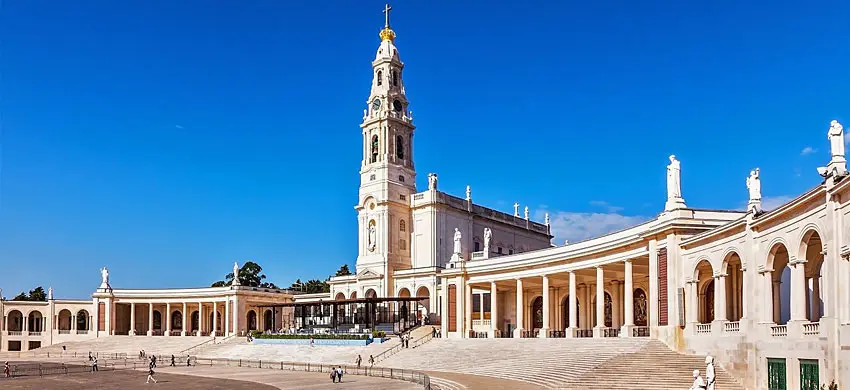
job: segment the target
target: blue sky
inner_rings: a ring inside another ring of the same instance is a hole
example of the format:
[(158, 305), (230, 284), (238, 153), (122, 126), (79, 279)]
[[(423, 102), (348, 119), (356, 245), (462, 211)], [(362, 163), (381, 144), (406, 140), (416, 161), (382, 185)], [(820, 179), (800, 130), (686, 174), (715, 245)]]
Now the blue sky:
[[(61, 297), (87, 297), (99, 283), (98, 267), (110, 266), (113, 285), (123, 287), (203, 286), (222, 278), (234, 261), (254, 260), (262, 265), (273, 282), (283, 286), (298, 278), (323, 278), (356, 258), (356, 203), (361, 146), (359, 123), (369, 90), (370, 64), (377, 48), (383, 2), (189, 1), (6, 1), (0, 10), (2, 45), (0, 100), (2, 159), (0, 184), (0, 286), (7, 298), (38, 285), (53, 286)], [(847, 2), (749, 4), (724, 0), (711, 2), (550, 2), (534, 6), (515, 3), (427, 1), (395, 3), (392, 20), (405, 69), (405, 82), (418, 127), (414, 141), (418, 188), (425, 188), (428, 172), (440, 173), (440, 189), (460, 195), (469, 184), (476, 202), (511, 213), (514, 201), (529, 206), (537, 218), (550, 211), (559, 241), (576, 240), (650, 218), (664, 208), (666, 156), (674, 152), (682, 162), (683, 193), (689, 207), (735, 209), (746, 204), (745, 178), (751, 167), (761, 167), (765, 201), (774, 204), (804, 191), (820, 182), (814, 168), (829, 161), (826, 131), (831, 118), (850, 122), (849, 23), (835, 16), (849, 14)]]

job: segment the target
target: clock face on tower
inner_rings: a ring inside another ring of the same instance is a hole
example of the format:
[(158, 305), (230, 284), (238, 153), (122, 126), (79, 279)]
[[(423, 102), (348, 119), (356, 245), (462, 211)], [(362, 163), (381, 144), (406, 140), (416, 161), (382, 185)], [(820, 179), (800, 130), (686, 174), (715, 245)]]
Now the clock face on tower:
[(372, 107), (373, 111), (378, 111), (381, 105), (381, 100), (377, 98), (375, 98), (372, 103)]

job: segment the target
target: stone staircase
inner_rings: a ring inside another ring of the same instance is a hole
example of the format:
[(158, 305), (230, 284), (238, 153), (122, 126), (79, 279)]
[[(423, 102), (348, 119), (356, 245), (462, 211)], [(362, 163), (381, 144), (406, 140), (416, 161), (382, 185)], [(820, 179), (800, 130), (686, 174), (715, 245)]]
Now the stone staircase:
[(184, 337), (174, 336), (170, 337), (160, 336), (149, 337), (145, 336), (110, 336), (82, 341), (61, 343), (31, 351), (37, 354), (60, 352), (63, 345), (67, 348), (65, 353), (71, 352), (84, 353), (123, 353), (132, 358), (137, 356), (140, 350), (145, 350), (147, 355), (166, 355), (177, 354), (200, 344), (209, 342), (212, 338), (204, 337)]
[[(636, 352), (622, 354), (584, 373), (580, 377), (560, 387), (564, 389), (576, 390), (595, 389), (603, 390), (638, 389), (688, 389), (692, 383), (692, 371), (698, 369), (703, 377), (705, 373), (705, 357), (701, 356), (680, 354), (672, 351), (659, 341), (652, 341)], [(720, 367), (716, 367), (717, 381), (717, 388), (728, 389), (745, 389), (736, 379)]]
[[(689, 388), (692, 381), (692, 371), (697, 368), (704, 372), (704, 357), (683, 355), (671, 351), (661, 342), (648, 339), (625, 338), (619, 339), (435, 339), (415, 349), (400, 351), (379, 364), (383, 366), (428, 371), (438, 371), (480, 375), (527, 382), (542, 388), (569, 389), (617, 389), (664, 390)], [(731, 376), (718, 367), (718, 384), (724, 389), (743, 389)]]

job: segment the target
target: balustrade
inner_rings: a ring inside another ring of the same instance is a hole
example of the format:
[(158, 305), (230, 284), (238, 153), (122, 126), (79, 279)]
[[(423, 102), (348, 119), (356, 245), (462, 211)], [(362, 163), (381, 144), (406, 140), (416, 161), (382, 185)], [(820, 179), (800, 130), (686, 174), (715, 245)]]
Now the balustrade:
[(740, 322), (727, 322), (725, 323), (724, 324), (724, 332), (727, 333), (736, 333), (740, 332)]
[(75, 334), (84, 335), (88, 334), (88, 330), (82, 329), (78, 329)]
[(471, 338), (488, 338), (488, 332), (484, 332), (472, 331), (471, 329), (469, 336)]
[(539, 330), (522, 330), (521, 333), (521, 338), (537, 338), (539, 335)]
[(650, 335), (650, 331), (649, 327), (645, 326), (641, 326), (637, 327), (633, 328), (632, 336), (635, 337), (649, 337)]
[(575, 335), (576, 338), (592, 338), (593, 336), (593, 330), (591, 329), (577, 329)]
[(42, 332), (30, 331), (28, 333), (29, 336), (41, 336)]
[(771, 329), (771, 333), (772, 337), (786, 337), (787, 335), (787, 325), (774, 325), (770, 327)]
[(566, 331), (552, 330), (550, 330), (547, 335), (550, 338), (565, 338), (566, 336)]
[(696, 334), (710, 334), (711, 332), (711, 324), (696, 324), (695, 326), (695, 330)]
[(621, 331), (617, 328), (602, 328), (602, 337), (619, 337), (619, 331)]
[(802, 324), (803, 330), (803, 334), (806, 335), (819, 335), (819, 323), (817, 322), (809, 322), (811, 323), (806, 323)]
[(8, 331), (8, 335), (11, 336), (20, 336), (22, 335), (22, 331)]
[(58, 334), (70, 334), (70, 330), (60, 330), (62, 329), (58, 330)]

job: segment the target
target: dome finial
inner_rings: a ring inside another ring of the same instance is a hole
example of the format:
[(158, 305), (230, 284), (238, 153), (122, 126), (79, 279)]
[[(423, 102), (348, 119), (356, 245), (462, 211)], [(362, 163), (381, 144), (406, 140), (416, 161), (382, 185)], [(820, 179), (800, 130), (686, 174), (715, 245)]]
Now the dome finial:
[(383, 11), (385, 15), (385, 27), (380, 31), (379, 35), (382, 40), (388, 40), (392, 41), (395, 39), (395, 35), (394, 31), (390, 27), (390, 12), (392, 8), (389, 4), (385, 4), (385, 7)]

